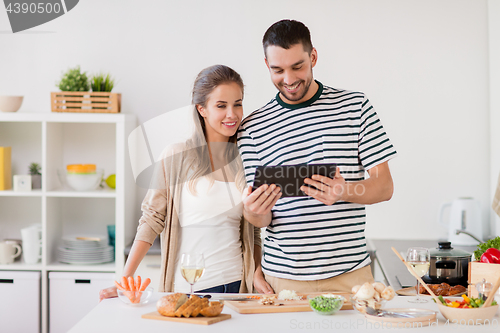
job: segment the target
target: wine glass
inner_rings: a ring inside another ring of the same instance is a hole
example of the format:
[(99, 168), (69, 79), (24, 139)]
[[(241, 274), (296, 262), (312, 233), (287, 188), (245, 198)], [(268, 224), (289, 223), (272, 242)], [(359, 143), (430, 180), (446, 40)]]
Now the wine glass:
[(205, 266), (204, 257), (202, 253), (182, 253), (181, 258), (181, 273), (185, 280), (190, 284), (191, 288), (191, 294), (193, 294), (193, 286), (202, 276), (204, 272)]
[[(428, 272), (430, 265), (430, 254), (428, 249), (420, 247), (413, 247), (408, 249), (406, 258), (406, 262), (411, 266), (416, 274), (420, 277), (424, 276)], [(419, 288), (420, 290), (420, 283), (417, 278), (417, 298), (409, 300), (409, 302), (416, 303), (424, 303), (428, 301), (420, 297)]]

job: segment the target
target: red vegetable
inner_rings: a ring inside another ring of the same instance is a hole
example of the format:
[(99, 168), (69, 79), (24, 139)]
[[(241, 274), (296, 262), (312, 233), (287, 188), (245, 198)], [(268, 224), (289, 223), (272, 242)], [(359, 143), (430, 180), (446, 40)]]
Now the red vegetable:
[(488, 254), (489, 254), (494, 261), (494, 263), (500, 263), (500, 250), (499, 250), (495, 248), (490, 248), (484, 252)]

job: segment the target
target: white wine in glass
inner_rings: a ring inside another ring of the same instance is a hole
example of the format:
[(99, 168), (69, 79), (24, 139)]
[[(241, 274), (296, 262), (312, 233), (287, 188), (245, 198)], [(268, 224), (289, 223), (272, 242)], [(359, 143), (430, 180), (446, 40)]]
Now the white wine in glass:
[[(406, 258), (406, 262), (411, 266), (416, 274), (420, 277), (424, 276), (428, 272), (430, 265), (430, 254), (428, 249), (420, 247), (414, 247), (408, 249)], [(419, 294), (420, 287), (420, 283), (417, 278), (417, 298), (409, 300), (409, 302), (416, 303), (424, 303), (428, 301), (420, 297), (420, 292)]]
[(202, 276), (205, 270), (205, 266), (203, 254), (199, 253), (183, 253), (181, 256), (181, 273), (185, 280), (190, 284), (191, 288), (191, 294), (193, 294), (193, 286)]

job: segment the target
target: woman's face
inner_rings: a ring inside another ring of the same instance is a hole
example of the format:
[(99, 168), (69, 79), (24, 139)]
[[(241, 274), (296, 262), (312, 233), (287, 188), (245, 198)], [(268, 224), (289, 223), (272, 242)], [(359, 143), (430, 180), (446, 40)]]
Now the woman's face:
[(243, 95), (242, 90), (237, 83), (233, 82), (219, 85), (210, 94), (205, 107), (197, 105), (198, 111), (204, 119), (205, 123), (207, 138), (207, 142), (227, 142), (231, 136), (235, 134), (241, 122), (243, 115), (242, 99)]

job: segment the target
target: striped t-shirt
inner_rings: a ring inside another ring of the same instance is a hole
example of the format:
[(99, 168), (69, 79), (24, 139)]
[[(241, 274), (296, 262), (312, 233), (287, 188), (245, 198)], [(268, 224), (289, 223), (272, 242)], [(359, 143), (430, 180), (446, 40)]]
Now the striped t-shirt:
[[(365, 179), (365, 171), (396, 156), (396, 152), (385, 132), (374, 109), (363, 93), (330, 88), (317, 81), (319, 87), (318, 92), (309, 101), (294, 105), (284, 103), (278, 94), (268, 104), (252, 113), (242, 121), (238, 135), (238, 145), (245, 169), (247, 183), (252, 186), (257, 166), (333, 163), (337, 165), (346, 181), (360, 181)], [(272, 220), (266, 231), (262, 264), (264, 273), (276, 277), (297, 280), (315, 280), (328, 278), (366, 266), (370, 263), (364, 232), (366, 219), (364, 205), (340, 201), (328, 206), (310, 197), (280, 198), (272, 210)]]

